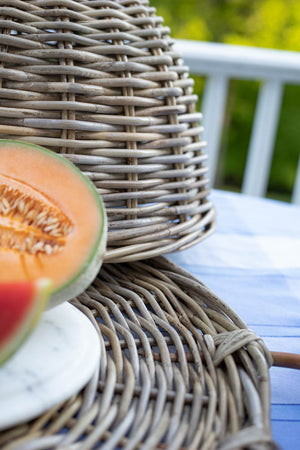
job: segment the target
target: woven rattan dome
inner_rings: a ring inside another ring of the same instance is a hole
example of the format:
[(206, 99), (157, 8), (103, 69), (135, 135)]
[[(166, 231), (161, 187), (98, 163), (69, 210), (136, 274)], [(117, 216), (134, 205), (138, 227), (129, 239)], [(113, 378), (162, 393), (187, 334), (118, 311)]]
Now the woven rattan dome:
[(179, 54), (173, 50), (168, 30), (146, 0), (75, 0), (7, 0), (0, 2), (1, 87), (0, 94), (0, 137), (18, 139), (47, 147), (65, 155), (93, 180), (106, 205), (109, 222), (108, 250), (106, 260), (110, 262), (137, 260), (188, 247), (203, 239), (213, 231), (214, 211), (208, 197), (205, 157), (202, 150), (204, 143), (199, 136), (202, 130), (198, 122), (201, 116), (195, 109), (196, 98), (192, 90), (193, 82)]

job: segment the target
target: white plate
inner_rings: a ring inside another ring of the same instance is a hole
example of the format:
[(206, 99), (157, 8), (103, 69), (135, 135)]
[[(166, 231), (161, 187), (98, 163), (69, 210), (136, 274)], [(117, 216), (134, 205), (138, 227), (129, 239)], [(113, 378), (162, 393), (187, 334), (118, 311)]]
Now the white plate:
[(17, 353), (0, 368), (0, 430), (10, 427), (34, 418), (78, 392), (89, 380), (98, 367), (100, 356), (100, 345), (97, 333), (90, 321), (78, 310), (68, 303), (64, 303), (44, 313), (41, 321), (33, 333)]

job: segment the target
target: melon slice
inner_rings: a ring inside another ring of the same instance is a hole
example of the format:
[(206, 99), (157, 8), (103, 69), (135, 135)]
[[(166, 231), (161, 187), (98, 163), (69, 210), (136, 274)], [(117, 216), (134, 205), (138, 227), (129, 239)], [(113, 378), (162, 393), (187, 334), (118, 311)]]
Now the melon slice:
[(106, 216), (103, 204), (93, 184), (71, 163), (61, 156), (44, 148), (22, 142), (0, 139), (0, 282), (30, 281), (46, 277), (53, 281), (53, 293), (49, 302), (49, 307), (70, 299), (84, 291), (96, 276), (100, 268), (106, 250)]
[(42, 279), (31, 282), (0, 283), (0, 365), (4, 363), (20, 346), (29, 335), (36, 325), (42, 313), (46, 306), (51, 290), (52, 282), (47, 279)]

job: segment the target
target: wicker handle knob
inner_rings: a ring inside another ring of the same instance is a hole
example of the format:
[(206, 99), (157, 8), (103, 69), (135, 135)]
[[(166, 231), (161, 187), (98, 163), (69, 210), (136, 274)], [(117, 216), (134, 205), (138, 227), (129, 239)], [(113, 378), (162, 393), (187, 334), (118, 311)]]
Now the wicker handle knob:
[(280, 352), (274, 352), (276, 351), (272, 352), (271, 353), (273, 360), (273, 366), (280, 367), (290, 368), (295, 369), (300, 369), (300, 356), (299, 354)]

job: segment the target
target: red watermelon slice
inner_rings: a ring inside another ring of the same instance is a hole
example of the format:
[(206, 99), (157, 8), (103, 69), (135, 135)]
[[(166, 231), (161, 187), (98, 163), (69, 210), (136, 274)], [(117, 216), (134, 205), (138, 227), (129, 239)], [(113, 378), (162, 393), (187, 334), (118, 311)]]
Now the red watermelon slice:
[(6, 361), (20, 346), (33, 330), (46, 306), (49, 297), (51, 292), (51, 288), (52, 282), (48, 279), (40, 279), (35, 281), (21, 282), (16, 282), (0, 283), (0, 364)]

